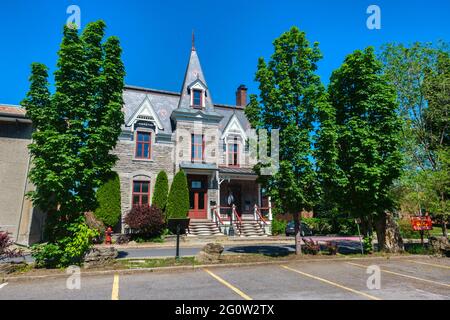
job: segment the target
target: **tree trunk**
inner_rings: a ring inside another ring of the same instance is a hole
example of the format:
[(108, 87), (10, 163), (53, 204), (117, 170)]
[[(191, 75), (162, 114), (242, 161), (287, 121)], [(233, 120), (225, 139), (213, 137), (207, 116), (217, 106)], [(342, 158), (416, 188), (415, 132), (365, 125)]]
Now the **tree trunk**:
[(404, 251), (404, 247), (403, 240), (400, 233), (399, 228), (397, 224), (393, 218), (391, 213), (385, 212), (380, 214), (375, 223), (376, 234), (377, 232), (378, 247), (379, 251), (383, 251), (392, 253), (396, 253)]
[(448, 238), (447, 222), (447, 220), (444, 216), (442, 219), (442, 233), (444, 237)]
[(301, 241), (302, 241), (301, 236), (301, 224), (299, 214), (298, 212), (293, 214), (294, 223), (295, 239), (295, 251), (296, 255), (300, 255), (302, 254)]

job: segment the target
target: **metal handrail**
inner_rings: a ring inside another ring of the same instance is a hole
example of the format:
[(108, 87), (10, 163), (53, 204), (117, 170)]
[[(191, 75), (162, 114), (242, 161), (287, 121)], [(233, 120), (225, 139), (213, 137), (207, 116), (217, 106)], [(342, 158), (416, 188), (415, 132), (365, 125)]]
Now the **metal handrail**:
[(239, 216), (236, 210), (235, 204), (234, 206), (233, 204), (232, 210), (232, 214), (234, 214), (235, 215), (237, 219), (234, 221), (236, 221), (236, 225), (238, 228), (240, 236), (242, 233), (242, 220)]
[(259, 220), (257, 217), (257, 221), (261, 221), (266, 225), (268, 224), (264, 217), (262, 215), (260, 211), (260, 210), (256, 204), (255, 206), (255, 213), (256, 211), (258, 218), (259, 216)]
[(216, 219), (216, 221), (215, 221), (218, 228), (221, 233), (222, 231), (222, 230), (221, 226), (225, 226), (224, 222), (223, 221), (220, 216), (220, 215), (217, 211), (217, 207), (212, 207), (214, 215), (215, 215)]

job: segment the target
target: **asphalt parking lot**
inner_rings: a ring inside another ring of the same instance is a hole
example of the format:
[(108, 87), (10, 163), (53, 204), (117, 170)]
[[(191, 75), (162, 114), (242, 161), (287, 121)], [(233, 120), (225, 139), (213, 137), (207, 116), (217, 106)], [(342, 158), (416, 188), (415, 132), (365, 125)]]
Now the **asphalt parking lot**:
[[(446, 258), (415, 257), (384, 258), (332, 260), (298, 261), (282, 264), (262, 265), (235, 267), (219, 267), (172, 272), (166, 271), (121, 275), (81, 276), (81, 289), (67, 289), (66, 278), (19, 281), (0, 284), (0, 299), (71, 299), (170, 300), (180, 299), (185, 300), (229, 300), (242, 299), (247, 300), (270, 299), (307, 300), (311, 299), (378, 300), (388, 300), (393, 299), (412, 300), (450, 300), (450, 259)], [(369, 288), (367, 284), (368, 279), (374, 273), (367, 273), (367, 266), (380, 267), (380, 288)]]

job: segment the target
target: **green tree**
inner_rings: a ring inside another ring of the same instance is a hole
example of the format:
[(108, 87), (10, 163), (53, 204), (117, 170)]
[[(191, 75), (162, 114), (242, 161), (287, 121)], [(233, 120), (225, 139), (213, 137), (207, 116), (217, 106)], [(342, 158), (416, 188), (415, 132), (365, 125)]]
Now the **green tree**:
[(174, 177), (170, 189), (167, 202), (166, 213), (166, 218), (185, 218), (187, 215), (190, 207), (189, 198), (189, 193), (186, 174), (181, 169)]
[(312, 210), (318, 195), (316, 176), (312, 159), (312, 149), (314, 126), (317, 109), (327, 103), (325, 88), (316, 72), (318, 62), (322, 57), (317, 41), (311, 46), (305, 34), (296, 27), (292, 27), (289, 31), (284, 33), (273, 42), (274, 52), (267, 64), (263, 58), (259, 59), (255, 80), (259, 82), (260, 97), (251, 96), (251, 102), (245, 111), (253, 127), (257, 129), (266, 129), (269, 133), (274, 129), (279, 129), (279, 171), (272, 176), (260, 176), (260, 180), (266, 187), (276, 206), (285, 212), (293, 214), (296, 233), (296, 253), (301, 254), (300, 214), (302, 210)]
[(448, 128), (449, 120), (450, 62), (450, 54), (447, 43), (440, 42), (436, 45), (429, 43), (415, 43), (408, 47), (401, 44), (389, 44), (384, 47), (381, 56), (384, 65), (384, 69), (390, 81), (397, 89), (397, 93), (401, 114), (404, 119), (403, 132), (403, 148), (407, 161), (407, 169), (395, 190), (398, 196), (402, 209), (410, 213), (418, 213), (424, 209), (433, 213), (441, 219), (443, 235), (448, 236), (446, 225), (448, 221), (448, 186), (449, 177), (447, 159), (449, 144)]
[(94, 212), (96, 218), (103, 222), (107, 226), (114, 227), (118, 223), (121, 216), (121, 204), (120, 181), (119, 177), (116, 172), (112, 172), (109, 177), (98, 189), (96, 193), (98, 205)]
[[(50, 244), (57, 246), (64, 252), (72, 247), (66, 240), (71, 238), (76, 239), (74, 232), (78, 230), (85, 230), (72, 225), (79, 223), (84, 224), (83, 213), (94, 210), (96, 206), (96, 198), (94, 190), (99, 187), (111, 171), (117, 157), (109, 152), (115, 147), (123, 123), (122, 98), (124, 72), (119, 41), (116, 37), (110, 37), (103, 43), (105, 25), (102, 20), (88, 24), (80, 36), (76, 28), (65, 26), (63, 38), (58, 55), (57, 69), (55, 73), (55, 93), (50, 96), (47, 69), (43, 64), (33, 63), (30, 89), (22, 103), (34, 125), (33, 142), (29, 145), (33, 163), (29, 177), (37, 189), (29, 194), (35, 206), (47, 212), (46, 233)], [(66, 263), (71, 259), (61, 259)], [(84, 236), (89, 233), (83, 231)]]
[(325, 189), (329, 186), (334, 194), (333, 199), (341, 210), (353, 217), (361, 217), (364, 233), (370, 232), (375, 225), (380, 247), (385, 250), (386, 210), (393, 210), (394, 204), (390, 192), (393, 183), (400, 175), (402, 168), (402, 158), (400, 150), (400, 140), (401, 120), (396, 112), (397, 106), (395, 90), (382, 73), (382, 63), (376, 59), (373, 48), (369, 47), (363, 51), (358, 50), (346, 57), (343, 65), (332, 73), (328, 90), (330, 101), (334, 111), (328, 110), (322, 114), (323, 127), (319, 137), (318, 165)]
[[(409, 47), (399, 44), (388, 44), (383, 47), (379, 57), (384, 65), (384, 72), (392, 85), (396, 88), (400, 114), (404, 120), (402, 128), (404, 140), (403, 146), (408, 166), (413, 169), (417, 167), (424, 169), (436, 167), (435, 153), (437, 143), (441, 139), (435, 139), (442, 131), (433, 132), (434, 128), (426, 118), (430, 116), (428, 98), (443, 99), (446, 82), (441, 82), (448, 71), (445, 72), (446, 56), (448, 60), (449, 53), (447, 44), (443, 43), (436, 44), (415, 42)], [(444, 117), (441, 121), (438, 117), (431, 117), (436, 121), (446, 122)], [(441, 96), (433, 95), (433, 92), (440, 92)], [(435, 77), (434, 86), (430, 83)], [(434, 108), (436, 112), (439, 108)]]
[(165, 171), (160, 171), (157, 176), (153, 195), (152, 200), (152, 205), (157, 207), (160, 208), (164, 213), (164, 211), (166, 207), (168, 195), (169, 190), (168, 177)]

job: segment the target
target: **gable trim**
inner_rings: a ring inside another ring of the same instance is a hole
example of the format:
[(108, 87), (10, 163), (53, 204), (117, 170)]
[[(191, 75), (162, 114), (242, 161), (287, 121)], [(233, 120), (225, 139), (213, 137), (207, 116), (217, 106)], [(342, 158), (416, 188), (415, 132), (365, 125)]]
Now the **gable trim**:
[(144, 113), (144, 111), (148, 111), (152, 119), (150, 120), (144, 119), (146, 118), (140, 119), (144, 121), (154, 122), (155, 125), (158, 130), (164, 130), (162, 123), (154, 109), (149, 98), (148, 99), (148, 95), (146, 95), (142, 102), (130, 119), (126, 125), (129, 126), (133, 126), (133, 131), (134, 129), (134, 125), (139, 119), (138, 117)]
[(244, 140), (244, 141), (247, 140), (247, 134), (246, 134), (244, 129), (243, 129), (242, 125), (236, 115), (237, 114), (233, 114), (229, 121), (225, 127), (223, 133), (221, 137), (221, 139), (225, 139), (230, 133), (231, 127), (232, 129), (234, 125), (236, 125), (238, 130), (239, 131), (241, 136)]

